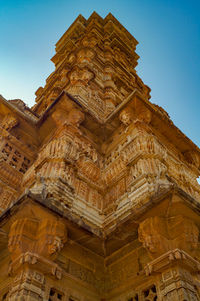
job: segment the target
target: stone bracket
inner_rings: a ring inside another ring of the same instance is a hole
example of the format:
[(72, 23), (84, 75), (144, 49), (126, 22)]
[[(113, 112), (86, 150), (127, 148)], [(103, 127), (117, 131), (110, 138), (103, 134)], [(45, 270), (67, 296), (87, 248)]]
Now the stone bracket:
[(34, 269), (36, 269), (41, 272), (47, 274), (45, 273), (52, 275), (57, 279), (61, 279), (62, 277), (62, 270), (56, 263), (34, 253), (28, 252), (21, 254), (19, 257), (10, 264), (9, 271), (8, 270), (9, 275), (13, 275), (21, 269), (22, 265), (33, 266), (34, 264)]
[(173, 264), (178, 263), (186, 267), (193, 272), (199, 273), (200, 271), (200, 262), (196, 260), (191, 256), (184, 251), (179, 249), (175, 249), (167, 252), (149, 263), (145, 266), (144, 271), (147, 276), (151, 275), (153, 273), (158, 272), (162, 272), (164, 268), (165, 269), (167, 268)]

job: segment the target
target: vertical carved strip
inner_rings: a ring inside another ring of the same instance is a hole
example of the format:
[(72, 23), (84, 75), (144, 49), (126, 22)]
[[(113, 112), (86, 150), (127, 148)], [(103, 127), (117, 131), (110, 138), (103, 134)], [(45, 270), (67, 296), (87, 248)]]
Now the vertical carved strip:
[(31, 301), (36, 301), (34, 300), (40, 301), (44, 300), (45, 286), (45, 279), (44, 275), (36, 271), (32, 270), (22, 270), (14, 279), (11, 290), (8, 297), (8, 301), (20, 301), (24, 300)]
[(179, 300), (186, 301), (198, 301), (200, 300), (200, 296), (199, 296), (193, 280), (192, 276), (190, 272), (178, 267), (174, 267), (174, 268), (169, 269), (162, 273), (161, 277), (160, 286), (160, 291), (162, 298), (163, 301), (169, 301), (173, 300), (174, 301)]

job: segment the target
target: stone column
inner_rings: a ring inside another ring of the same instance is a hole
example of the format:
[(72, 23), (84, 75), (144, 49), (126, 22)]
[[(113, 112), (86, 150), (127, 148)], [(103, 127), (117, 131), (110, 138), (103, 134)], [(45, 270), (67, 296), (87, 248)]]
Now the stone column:
[(198, 290), (198, 286), (200, 286), (200, 282), (197, 281), (198, 274), (200, 271), (200, 263), (194, 257), (196, 251), (197, 253), (198, 245), (198, 240), (199, 230), (193, 221), (181, 216), (171, 217), (172, 218), (151, 217), (142, 222), (139, 227), (139, 239), (143, 244), (144, 248), (146, 249), (151, 260), (144, 268), (146, 275), (152, 275), (157, 276), (158, 281), (157, 284), (158, 300), (161, 301), (195, 301), (200, 300), (200, 296)]
[(45, 286), (45, 275), (52, 274), (55, 278), (60, 279), (62, 275), (62, 271), (57, 264), (54, 263), (57, 253), (61, 250), (66, 239), (67, 234), (64, 223), (58, 220), (55, 217), (51, 219), (45, 219), (41, 221), (29, 218), (21, 218), (16, 220), (12, 225), (10, 229), (8, 247), (11, 257), (10, 274), (13, 278), (13, 282), (8, 297), (8, 301), (27, 300), (31, 301), (38, 300), (44, 300)]
[(195, 301), (200, 300), (199, 290), (198, 288), (200, 284), (196, 279), (197, 274), (200, 272), (200, 262), (197, 261), (184, 251), (177, 249), (169, 251), (152, 261), (147, 264), (145, 268), (146, 275), (153, 275), (159, 277), (159, 281), (157, 283), (158, 301), (180, 301)]
[(36, 300), (44, 300), (45, 279), (44, 275), (41, 273), (33, 269), (22, 269), (15, 277), (12, 286), (8, 299), (9, 301), (20, 300), (20, 301), (25, 300), (33, 301)]
[(179, 300), (196, 301), (200, 300), (200, 299), (196, 285), (191, 273), (186, 269), (178, 265), (166, 270), (161, 274), (160, 288), (160, 292), (163, 301)]

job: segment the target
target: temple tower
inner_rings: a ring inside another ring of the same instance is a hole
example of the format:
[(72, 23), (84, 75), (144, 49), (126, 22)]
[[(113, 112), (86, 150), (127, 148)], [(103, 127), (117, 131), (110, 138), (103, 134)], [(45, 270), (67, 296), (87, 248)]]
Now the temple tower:
[(36, 104), (30, 109), (19, 99), (7, 101), (0, 96), (0, 236), (0, 300), (30, 300), (95, 301), (99, 300), (122, 301), (143, 301), (200, 300), (200, 249), (199, 240), (200, 218), (200, 187), (196, 180), (200, 174), (200, 149), (174, 125), (169, 116), (161, 107), (150, 102), (150, 88), (143, 83), (136, 71), (138, 56), (135, 51), (137, 43), (136, 39), (109, 13), (104, 19), (94, 12), (87, 21), (81, 14), (56, 44), (56, 53), (52, 59), (56, 70), (47, 78), (45, 86), (36, 90)]

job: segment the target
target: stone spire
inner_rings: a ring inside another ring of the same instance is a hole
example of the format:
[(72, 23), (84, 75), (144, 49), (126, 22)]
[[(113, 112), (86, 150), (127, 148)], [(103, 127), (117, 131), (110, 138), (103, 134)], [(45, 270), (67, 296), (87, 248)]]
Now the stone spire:
[(31, 111), (20, 99), (7, 101), (0, 95), (0, 296), (0, 300), (25, 300), (34, 301), (39, 300), (86, 301), (106, 300), (115, 301), (176, 301), (181, 300), (200, 301), (200, 245), (199, 241), (200, 217), (199, 207), (200, 199), (200, 186), (197, 182), (200, 172), (200, 149), (174, 125), (169, 116), (162, 108), (150, 102), (149, 95), (150, 90), (137, 75), (135, 69), (138, 57), (134, 50), (138, 43), (110, 13), (104, 20), (94, 12), (88, 20), (80, 15), (56, 44), (56, 53), (52, 60), (55, 65), (55, 71), (50, 75), (44, 88), (39, 88), (36, 93), (36, 104)]
[(56, 53), (52, 59), (55, 66), (55, 71), (48, 77), (44, 88), (40, 87), (36, 92), (36, 100), (37, 104), (33, 110), (40, 114), (59, 96), (62, 91), (70, 93), (73, 97), (99, 120), (103, 123), (107, 117), (115, 111), (118, 106), (127, 101), (133, 91), (138, 90), (142, 95), (148, 99), (150, 90), (137, 75), (135, 69), (139, 56), (134, 52), (138, 43), (134, 37), (116, 20), (112, 14), (108, 14), (103, 20), (95, 11), (87, 21), (83, 16), (79, 16), (56, 44)]

